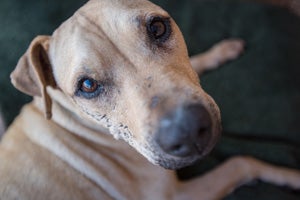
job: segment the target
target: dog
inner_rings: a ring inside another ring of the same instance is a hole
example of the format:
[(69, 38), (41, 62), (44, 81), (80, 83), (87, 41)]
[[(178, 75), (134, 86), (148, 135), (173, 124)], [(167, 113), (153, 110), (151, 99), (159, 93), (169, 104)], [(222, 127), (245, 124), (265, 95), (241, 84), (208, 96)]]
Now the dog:
[(200, 73), (206, 70), (215, 68), (220, 64), (237, 57), (243, 50), (243, 41), (237, 39), (227, 40), (217, 44), (205, 53), (189, 58), (183, 37), (178, 27), (166, 11), (146, 0), (90, 0), (56, 30), (52, 36), (38, 36), (33, 40), (25, 54), (21, 57), (11, 76), (12, 82), (16, 88), (34, 97), (32, 102), (24, 106), (20, 114), (9, 127), (1, 142), (0, 149), (0, 199), (7, 200), (14, 199), (31, 200), (48, 199), (80, 200), (97, 199), (192, 199), (210, 200), (221, 199), (242, 184), (258, 179), (279, 185), (286, 185), (295, 189), (300, 189), (300, 173), (296, 170), (273, 166), (250, 157), (234, 157), (205, 175), (186, 182), (180, 182), (173, 171), (192, 164), (197, 160), (208, 154), (216, 143), (221, 133), (221, 125), (220, 112), (214, 100), (201, 88), (196, 70)]

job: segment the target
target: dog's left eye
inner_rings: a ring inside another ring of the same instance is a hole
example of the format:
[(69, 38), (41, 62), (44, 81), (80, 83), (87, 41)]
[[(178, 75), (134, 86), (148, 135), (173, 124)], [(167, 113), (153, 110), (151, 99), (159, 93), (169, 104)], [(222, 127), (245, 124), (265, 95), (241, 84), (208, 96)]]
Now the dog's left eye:
[(147, 31), (149, 36), (156, 41), (160, 42), (161, 43), (165, 42), (170, 36), (171, 34), (171, 29), (170, 20), (169, 18), (153, 17), (147, 23)]
[(103, 85), (100, 84), (95, 80), (91, 78), (82, 78), (78, 83), (78, 87), (77, 92), (76, 92), (78, 96), (82, 96), (88, 99), (90, 99), (99, 96), (104, 90)]

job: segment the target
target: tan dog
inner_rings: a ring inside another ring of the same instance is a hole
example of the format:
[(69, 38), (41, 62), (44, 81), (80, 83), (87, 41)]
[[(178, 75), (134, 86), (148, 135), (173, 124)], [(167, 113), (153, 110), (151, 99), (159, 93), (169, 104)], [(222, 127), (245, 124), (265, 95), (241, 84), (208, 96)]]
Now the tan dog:
[(212, 99), (201, 89), (196, 72), (192, 69), (191, 62), (198, 71), (216, 67), (218, 64), (237, 57), (242, 50), (243, 43), (239, 40), (225, 41), (215, 46), (208, 52), (189, 60), (184, 40), (177, 26), (165, 11), (145, 0), (91, 0), (55, 31), (52, 36), (40, 36), (34, 39), (25, 55), (21, 58), (12, 76), (12, 81), (17, 88), (26, 93), (34, 96), (34, 101), (24, 107), (21, 113), (9, 128), (1, 143), (0, 150), (0, 200), (16, 199), (29, 200), (51, 199), (55, 200), (122, 199), (199, 199), (203, 200), (220, 199), (240, 185), (257, 178), (280, 185), (287, 185), (296, 189), (300, 189), (300, 172), (287, 169), (274, 167), (251, 158), (238, 157), (230, 160), (211, 172), (200, 178), (184, 183), (178, 181), (174, 172), (161, 168), (177, 169), (191, 164), (208, 153), (212, 149), (220, 134), (220, 116), (218, 108)]

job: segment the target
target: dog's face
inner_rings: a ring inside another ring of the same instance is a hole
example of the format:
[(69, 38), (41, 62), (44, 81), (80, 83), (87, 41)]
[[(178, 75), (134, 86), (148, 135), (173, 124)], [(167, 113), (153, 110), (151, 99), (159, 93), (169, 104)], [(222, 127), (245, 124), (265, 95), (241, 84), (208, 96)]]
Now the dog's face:
[(61, 90), (74, 104), (74, 109), (79, 109), (83, 112), (82, 120), (91, 120), (95, 123), (108, 128), (115, 138), (124, 139), (151, 162), (170, 169), (177, 169), (190, 164), (209, 152), (215, 144), (220, 132), (220, 116), (218, 108), (214, 102), (200, 87), (198, 76), (192, 69), (182, 35), (172, 18), (162, 9), (145, 0), (91, 0), (60, 27), (55, 32), (48, 42), (46, 55), (49, 59), (49, 68), (47, 73), (53, 73), (53, 79), (49, 79), (50, 85)]

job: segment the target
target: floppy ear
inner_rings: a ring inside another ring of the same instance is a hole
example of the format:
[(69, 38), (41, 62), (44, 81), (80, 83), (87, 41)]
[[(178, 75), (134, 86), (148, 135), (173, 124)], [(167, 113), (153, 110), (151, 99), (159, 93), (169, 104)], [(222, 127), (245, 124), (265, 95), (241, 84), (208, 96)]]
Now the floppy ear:
[(48, 86), (56, 87), (51, 65), (49, 60), (48, 53), (50, 36), (37, 36), (31, 43), (28, 49), (24, 55), (20, 59), (15, 69), (11, 74), (11, 80), (14, 86), (19, 90), (29, 95), (41, 97), (43, 101), (45, 110), (45, 115), (47, 119), (51, 119), (52, 115), (51, 109), (52, 107), (52, 102), (50, 97), (47, 93), (46, 88)]

